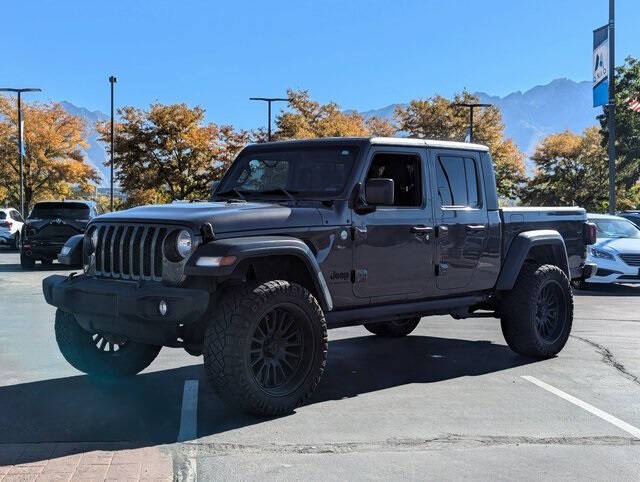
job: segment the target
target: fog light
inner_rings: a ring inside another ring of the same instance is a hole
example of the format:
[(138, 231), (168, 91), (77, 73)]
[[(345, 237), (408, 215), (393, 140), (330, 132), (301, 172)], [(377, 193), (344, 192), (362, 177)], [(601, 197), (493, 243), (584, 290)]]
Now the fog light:
[(161, 315), (164, 316), (166, 315), (168, 310), (168, 306), (165, 300), (161, 300), (158, 307)]

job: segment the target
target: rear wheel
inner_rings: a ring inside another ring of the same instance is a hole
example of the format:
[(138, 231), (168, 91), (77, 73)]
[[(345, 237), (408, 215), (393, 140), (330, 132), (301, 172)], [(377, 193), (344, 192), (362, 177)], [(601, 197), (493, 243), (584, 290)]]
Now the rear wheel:
[(220, 298), (206, 331), (204, 345), (204, 364), (209, 381), (220, 398), (232, 406), (260, 415), (276, 415), (290, 412), (302, 403), (315, 391), (325, 368), (327, 352), (327, 330), (323, 313), (316, 299), (308, 290), (297, 284), (279, 280), (267, 282), (263, 284), (229, 289)]
[(33, 269), (35, 266), (35, 258), (32, 257), (27, 255), (26, 254), (21, 252), (20, 257), (20, 263), (22, 268), (25, 269)]
[(393, 320), (384, 322), (370, 323), (365, 323), (364, 325), (365, 329), (374, 334), (385, 337), (400, 337), (408, 335), (416, 328), (420, 321), (420, 317), (415, 317), (398, 320)]
[(553, 357), (562, 350), (570, 334), (573, 318), (573, 296), (567, 276), (559, 267), (551, 265), (538, 266), (527, 263), (522, 269), (513, 289), (504, 296), (500, 306), (502, 331), (509, 347), (519, 354), (540, 358)]
[(89, 375), (107, 378), (115, 378), (133, 376), (149, 366), (161, 350), (160, 346), (149, 345), (133, 342), (121, 337), (103, 334), (87, 332), (78, 324), (73, 314), (58, 310), (56, 311), (55, 328), (56, 340), (63, 356), (73, 367)]

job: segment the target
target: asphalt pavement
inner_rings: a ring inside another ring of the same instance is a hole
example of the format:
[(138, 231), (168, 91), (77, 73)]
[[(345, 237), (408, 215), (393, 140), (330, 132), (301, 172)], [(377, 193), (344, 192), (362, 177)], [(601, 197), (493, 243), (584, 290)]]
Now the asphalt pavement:
[(164, 349), (149, 368), (133, 379), (108, 383), (91, 380), (68, 365), (57, 350), (53, 328), (54, 308), (44, 303), (40, 281), (50, 273), (69, 273), (56, 264), (26, 272), (20, 268), (18, 253), (0, 249), (0, 480), (68, 478), (118, 479), (245, 480), (478, 479), (518, 480), (561, 479), (639, 480), (640, 468), (640, 288), (625, 286), (576, 292), (574, 331), (565, 349), (554, 359), (538, 361), (519, 356), (507, 348), (496, 319), (455, 320), (447, 316), (424, 318), (414, 334), (402, 339), (381, 339), (356, 326), (330, 331), (328, 367), (316, 395), (305, 405), (289, 416), (267, 419), (243, 415), (221, 403), (207, 385), (200, 359), (177, 349)]

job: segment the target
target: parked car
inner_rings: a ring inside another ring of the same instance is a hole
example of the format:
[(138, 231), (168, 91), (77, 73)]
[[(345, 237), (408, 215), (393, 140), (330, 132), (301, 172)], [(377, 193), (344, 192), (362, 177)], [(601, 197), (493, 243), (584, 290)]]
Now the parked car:
[(640, 228), (640, 211), (636, 210), (626, 210), (628, 211), (623, 211), (619, 213), (618, 212), (618, 216), (622, 217), (632, 222), (636, 227)]
[(21, 235), (24, 221), (21, 215), (16, 209), (8, 208), (0, 209), (0, 244), (7, 245), (14, 249), (20, 249)]
[(65, 277), (56, 274), (43, 279), (45, 301), (56, 307), (55, 332), (60, 352), (72, 366), (95, 377), (122, 377), (136, 374), (153, 362), (162, 346), (181, 347), (194, 356), (204, 355), (206, 375), (218, 396), (233, 406), (253, 413), (274, 415), (292, 411), (314, 392), (325, 370), (328, 348), (326, 328), (358, 324), (382, 338), (410, 335), (424, 315), (449, 314), (457, 318), (499, 317), (505, 340), (516, 353), (538, 358), (554, 357), (565, 345), (573, 322), (573, 300), (569, 280), (591, 276), (593, 266), (585, 263), (587, 245), (595, 240), (595, 231), (582, 208), (499, 208), (493, 165), (487, 147), (475, 144), (400, 138), (336, 138), (268, 143), (248, 146), (240, 153), (213, 193), (214, 202), (199, 202), (140, 207), (104, 215), (90, 222), (84, 237), (78, 236), (66, 244), (68, 259), (84, 257), (84, 274)]
[(21, 266), (25, 269), (33, 268), (37, 259), (44, 264), (51, 264), (60, 252), (66, 241), (72, 236), (84, 233), (86, 227), (90, 220), (103, 212), (99, 208), (94, 201), (76, 200), (50, 201), (39, 202), (34, 205), (24, 225), (20, 260)]
[(596, 226), (597, 242), (589, 247), (587, 261), (598, 265), (595, 273), (587, 279), (577, 282), (576, 286), (582, 289), (587, 289), (591, 283), (596, 284), (623, 283), (640, 284), (640, 229), (629, 220), (619, 216), (600, 214), (588, 214), (588, 220)]

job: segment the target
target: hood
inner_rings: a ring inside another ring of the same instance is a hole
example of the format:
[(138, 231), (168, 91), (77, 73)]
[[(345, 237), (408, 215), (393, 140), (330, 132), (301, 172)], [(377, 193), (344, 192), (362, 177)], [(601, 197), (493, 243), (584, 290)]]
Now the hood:
[(103, 221), (116, 222), (143, 222), (184, 225), (197, 230), (205, 223), (211, 223), (215, 234), (237, 231), (318, 226), (322, 224), (322, 218), (317, 208), (308, 206), (289, 206), (276, 203), (259, 202), (194, 202), (144, 206), (102, 215), (93, 220), (99, 222)]
[(601, 238), (591, 247), (617, 253), (640, 253), (640, 238)]

